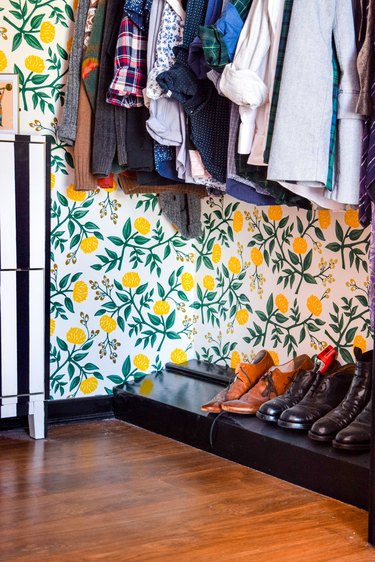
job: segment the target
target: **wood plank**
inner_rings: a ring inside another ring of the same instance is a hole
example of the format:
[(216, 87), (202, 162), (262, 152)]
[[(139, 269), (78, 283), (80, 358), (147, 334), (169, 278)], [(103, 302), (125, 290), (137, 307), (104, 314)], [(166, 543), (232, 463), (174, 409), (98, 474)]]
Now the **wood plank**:
[(0, 560), (8, 562), (18, 561), (81, 562), (87, 561), (234, 562), (288, 562), (375, 561), (375, 551), (366, 544), (367, 512), (324, 497), (199, 450), (116, 420), (106, 420), (56, 426), (50, 428), (48, 440), (33, 442), (20, 430), (0, 432)]

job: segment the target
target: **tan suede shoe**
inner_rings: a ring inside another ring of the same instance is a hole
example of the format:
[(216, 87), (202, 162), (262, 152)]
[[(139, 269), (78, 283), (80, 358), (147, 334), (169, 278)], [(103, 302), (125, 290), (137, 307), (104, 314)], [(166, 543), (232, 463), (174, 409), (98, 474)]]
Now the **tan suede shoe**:
[(251, 363), (240, 363), (236, 368), (234, 381), (229, 386), (218, 393), (209, 403), (202, 405), (201, 409), (206, 412), (215, 413), (221, 413), (221, 403), (230, 400), (236, 400), (244, 394), (257, 383), (261, 376), (269, 370), (274, 364), (271, 356), (265, 349), (259, 352)]
[(258, 383), (254, 386), (239, 399), (224, 402), (221, 406), (223, 411), (240, 414), (255, 414), (261, 405), (265, 402), (287, 391), (295, 376), (302, 370), (308, 370), (312, 369), (314, 365), (312, 360), (306, 355), (300, 355), (283, 365), (271, 367), (266, 374), (261, 377)]

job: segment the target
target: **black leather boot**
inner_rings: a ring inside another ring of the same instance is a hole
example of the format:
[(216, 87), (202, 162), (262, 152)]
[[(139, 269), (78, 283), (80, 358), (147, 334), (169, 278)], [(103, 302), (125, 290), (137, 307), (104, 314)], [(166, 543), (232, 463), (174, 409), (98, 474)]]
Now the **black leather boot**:
[(373, 352), (370, 351), (363, 354), (359, 348), (355, 348), (354, 353), (357, 360), (356, 365), (355, 375), (349, 390), (346, 396), (338, 406), (314, 423), (309, 432), (309, 437), (314, 440), (326, 442), (331, 442), (335, 437), (339, 431), (346, 427), (357, 417), (369, 400), (371, 393), (372, 369)]
[(297, 374), (290, 387), (284, 394), (266, 402), (259, 409), (256, 414), (257, 417), (262, 420), (276, 423), (280, 416), (284, 411), (300, 402), (318, 376), (317, 372), (313, 370), (303, 371)]
[(279, 426), (285, 428), (305, 430), (310, 428), (317, 420), (339, 405), (347, 393), (351, 384), (355, 370), (355, 364), (349, 364), (338, 368), (328, 374), (319, 374), (315, 382), (311, 387), (303, 399), (295, 406), (283, 412), (278, 421)]
[(362, 452), (363, 451), (370, 451), (371, 437), (372, 403), (371, 399), (368, 404), (351, 424), (338, 433), (332, 443), (333, 447), (341, 450)]

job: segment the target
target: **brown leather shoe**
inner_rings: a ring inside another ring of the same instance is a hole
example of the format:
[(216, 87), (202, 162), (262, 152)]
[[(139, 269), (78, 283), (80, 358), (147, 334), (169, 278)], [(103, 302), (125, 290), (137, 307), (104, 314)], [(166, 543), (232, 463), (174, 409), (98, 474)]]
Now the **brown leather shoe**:
[(236, 368), (234, 381), (226, 388), (221, 391), (208, 403), (202, 405), (201, 409), (206, 412), (215, 413), (221, 413), (221, 403), (230, 400), (236, 400), (246, 393), (250, 388), (256, 384), (262, 375), (267, 372), (274, 363), (272, 357), (266, 350), (262, 350), (257, 354), (252, 363), (240, 363)]
[(261, 377), (258, 383), (239, 399), (226, 402), (222, 404), (222, 410), (233, 413), (240, 414), (255, 414), (261, 405), (265, 402), (287, 391), (294, 378), (300, 371), (312, 369), (314, 365), (312, 360), (306, 355), (300, 355), (283, 365), (271, 367), (266, 374)]

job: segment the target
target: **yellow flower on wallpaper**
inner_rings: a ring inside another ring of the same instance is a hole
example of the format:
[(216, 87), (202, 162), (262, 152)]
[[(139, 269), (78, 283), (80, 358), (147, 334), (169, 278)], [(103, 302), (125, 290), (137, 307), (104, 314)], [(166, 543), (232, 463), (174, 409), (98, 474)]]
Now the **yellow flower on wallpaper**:
[(244, 309), (241, 309), (237, 311), (236, 316), (236, 321), (239, 323), (237, 324), (243, 325), (247, 323), (249, 319), (249, 314), (248, 310)]
[(241, 264), (240, 260), (236, 257), (234, 257), (234, 256), (230, 258), (228, 262), (228, 269), (234, 274), (239, 274), (241, 270)]
[(305, 254), (306, 252), (308, 247), (307, 242), (304, 237), (296, 237), (293, 242), (292, 246), (295, 253), (300, 254)]
[(256, 267), (260, 266), (263, 262), (263, 255), (259, 249), (254, 247), (251, 249), (250, 256), (253, 263)]
[(140, 284), (141, 280), (139, 275), (137, 272), (131, 271), (133, 272), (128, 272), (123, 275), (122, 279), (122, 283), (125, 288), (137, 288)]
[(50, 178), (50, 184), (51, 190), (54, 189), (56, 181), (56, 177), (54, 173), (51, 173)]
[(86, 238), (85, 238), (81, 241), (80, 246), (81, 250), (85, 253), (91, 253), (97, 250), (99, 242), (97, 238), (95, 236), (91, 236)]
[(320, 316), (322, 312), (322, 304), (319, 298), (315, 295), (311, 295), (306, 301), (306, 305), (311, 314), (315, 316)]
[(270, 220), (277, 221), (281, 220), (282, 216), (282, 207), (279, 205), (273, 205), (275, 206), (270, 206), (268, 209), (268, 216)]
[(73, 300), (76, 302), (83, 302), (87, 299), (88, 293), (88, 288), (87, 284), (83, 281), (78, 281), (74, 284), (73, 291)]
[(358, 216), (358, 210), (356, 209), (348, 209), (345, 213), (344, 217), (344, 221), (346, 225), (350, 227), (355, 229), (360, 227), (360, 224)]
[(239, 352), (235, 351), (233, 351), (231, 355), (231, 359), (230, 366), (232, 369), (236, 369), (236, 368), (239, 364), (241, 361), (240, 355)]
[(87, 193), (84, 191), (76, 191), (73, 184), (70, 184), (67, 189), (66, 194), (68, 198), (76, 202), (81, 202), (85, 200), (86, 198)]
[(107, 333), (111, 333), (112, 332), (117, 328), (117, 324), (116, 320), (107, 315), (103, 315), (100, 319), (100, 326), (103, 331)]
[(143, 372), (148, 370), (150, 364), (150, 360), (149, 359), (146, 355), (142, 354), (138, 354), (134, 357), (133, 362), (134, 366), (140, 371), (144, 371)]
[(194, 280), (193, 275), (188, 272), (186, 272), (181, 275), (181, 283), (184, 290), (188, 292), (189, 291), (193, 289), (194, 285)]
[(361, 349), (363, 353), (365, 352), (367, 347), (367, 343), (365, 339), (362, 335), (357, 334), (354, 338), (353, 343), (353, 347), (357, 347)]
[(40, 31), (40, 38), (42, 42), (46, 43), (50, 43), (54, 40), (56, 31), (54, 25), (52, 24), (48, 21), (44, 21), (41, 26)]
[(134, 220), (134, 227), (139, 233), (143, 235), (147, 235), (150, 231), (151, 227), (149, 221), (143, 217), (141, 217)]
[(215, 282), (214, 278), (210, 275), (205, 275), (203, 279), (203, 285), (206, 290), (211, 291), (215, 288)]
[(213, 248), (212, 249), (212, 261), (215, 263), (219, 263), (221, 259), (222, 251), (221, 246), (218, 244), (214, 244)]
[(45, 65), (44, 60), (40, 57), (36, 55), (29, 55), (25, 60), (25, 67), (31, 72), (38, 73), (42, 73), (45, 69)]
[(322, 229), (326, 229), (330, 226), (331, 222), (331, 214), (329, 210), (324, 209), (320, 209), (319, 211), (318, 209), (318, 218), (319, 224)]
[(269, 351), (269, 353), (271, 356), (275, 366), (280, 364), (279, 356), (277, 352), (273, 351)]
[(171, 361), (176, 364), (180, 364), (185, 363), (189, 360), (186, 353), (183, 349), (177, 348), (171, 352), (170, 357)]
[(98, 380), (94, 377), (90, 377), (88, 378), (83, 380), (80, 384), (80, 389), (82, 393), (86, 395), (95, 392), (98, 386)]
[(284, 314), (288, 311), (289, 307), (289, 303), (287, 298), (282, 294), (277, 294), (275, 298), (275, 303), (280, 312)]
[(56, 322), (55, 320), (51, 318), (50, 321), (50, 336), (52, 336), (54, 334), (56, 326)]
[(72, 344), (79, 345), (83, 344), (86, 340), (86, 334), (83, 329), (75, 327), (71, 328), (70, 328), (66, 335), (66, 338), (68, 342)]
[(4, 71), (7, 67), (8, 64), (6, 55), (5, 54), (3, 51), (0, 51), (0, 72)]
[(233, 229), (235, 232), (239, 232), (242, 230), (244, 221), (242, 212), (241, 212), (237, 210), (237, 211), (234, 212), (233, 219)]
[(153, 310), (155, 314), (160, 315), (165, 315), (169, 313), (170, 309), (170, 305), (167, 301), (159, 300), (154, 303)]

